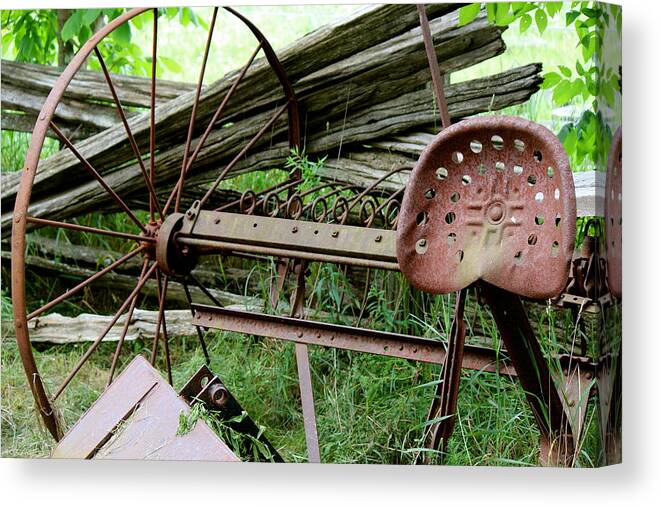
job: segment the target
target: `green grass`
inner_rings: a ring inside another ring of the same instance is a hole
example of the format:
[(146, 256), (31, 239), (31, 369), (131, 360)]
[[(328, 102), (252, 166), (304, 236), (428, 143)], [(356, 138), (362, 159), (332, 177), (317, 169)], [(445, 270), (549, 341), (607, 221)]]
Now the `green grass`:
[[(421, 451), (424, 423), (439, 371), (438, 366), (311, 346), (310, 354), (322, 460), (333, 463), (414, 463)], [(212, 362), (210, 367), (223, 381), (287, 461), (306, 461), (306, 451), (293, 345), (275, 340), (224, 333), (207, 334)], [(458, 421), (444, 463), (456, 465), (537, 465), (539, 435), (521, 387), (503, 376), (484, 372), (463, 371), (458, 408)], [(2, 456), (7, 457), (46, 457), (51, 449), (52, 441), (40, 424), (28, 389), (15, 342), (6, 332), (2, 344)], [(115, 344), (104, 343), (57, 403), (67, 427), (74, 423), (103, 389)], [(35, 353), (38, 366), (51, 391), (61, 381), (87, 346), (79, 345), (38, 347)], [(172, 340), (173, 375), (175, 387), (180, 388), (204, 362), (195, 337)], [(576, 466), (592, 466), (600, 462), (599, 439), (595, 408), (592, 402), (587, 419), (589, 427)], [(393, 317), (389, 302), (377, 302), (378, 310), (365, 325), (384, 329), (405, 327)], [(451, 297), (436, 297), (428, 309), (447, 327)], [(127, 344), (121, 357), (124, 365), (136, 354), (149, 355), (151, 342), (136, 341)], [(557, 339), (543, 335), (545, 348), (557, 348)], [(8, 318), (11, 303), (3, 296), (3, 321)], [(544, 310), (531, 316), (543, 324), (549, 317)], [(489, 315), (480, 310), (475, 319), (489, 322)], [(427, 325), (427, 335), (434, 338), (439, 329)], [(492, 340), (497, 347), (497, 334), (493, 331)]]
[[(414, 463), (421, 446), (420, 438), (434, 387), (418, 387), (437, 379), (438, 368), (402, 360), (377, 357), (343, 351), (310, 347), (322, 460), (331, 463)], [(266, 435), (288, 462), (306, 461), (305, 441), (292, 345), (267, 339), (258, 339), (228, 334), (216, 336), (211, 342), (212, 370), (218, 374), (255, 421), (266, 428)], [(538, 456), (538, 433), (520, 387), (507, 379), (493, 374), (464, 371), (458, 411), (458, 421), (445, 463), (455, 465), (492, 465), (515, 464), (536, 465)], [(37, 419), (14, 341), (5, 339), (2, 349), (2, 457), (46, 457), (53, 443)], [(58, 405), (67, 424), (71, 425), (102, 390), (114, 344), (103, 344)], [(39, 367), (47, 379), (61, 378), (82, 353), (82, 346), (60, 346), (35, 353)], [(173, 348), (175, 386), (180, 387), (204, 361), (193, 338), (178, 341)], [(578, 465), (589, 466), (598, 462), (598, 433), (592, 427)], [(147, 354), (150, 344), (135, 342), (124, 356), (127, 361), (133, 353)], [(592, 408), (588, 419), (595, 417)]]

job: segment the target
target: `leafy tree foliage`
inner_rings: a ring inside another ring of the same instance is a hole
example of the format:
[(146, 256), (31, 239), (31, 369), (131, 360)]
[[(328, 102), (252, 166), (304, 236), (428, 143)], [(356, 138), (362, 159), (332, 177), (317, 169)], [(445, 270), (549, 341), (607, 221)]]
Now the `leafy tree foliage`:
[[(485, 4), (488, 21), (499, 26), (510, 25), (518, 21), (520, 33), (526, 33), (534, 24), (541, 35), (547, 29), (549, 20), (564, 15), (565, 26), (573, 27), (577, 40), (578, 56), (573, 69), (562, 65), (545, 74), (542, 88), (552, 90), (552, 100), (556, 106), (562, 106), (578, 99), (591, 105), (583, 113), (577, 122), (567, 124), (561, 129), (559, 136), (568, 152), (574, 155), (574, 160), (580, 163), (587, 158), (597, 166), (605, 164), (609, 143), (602, 140), (611, 138), (612, 133), (601, 116), (600, 103), (613, 108), (616, 94), (621, 88), (619, 68), (612, 68), (605, 59), (598, 58), (604, 46), (605, 30), (614, 29), (621, 35), (622, 17), (621, 7), (592, 1), (575, 1), (563, 10), (563, 2), (502, 2)], [(467, 24), (477, 17), (482, 7), (481, 3), (473, 3), (461, 8), (459, 12), (460, 24)]]
[[(2, 11), (2, 35), (3, 57), (25, 62), (55, 65), (58, 59), (58, 42), (71, 43), (75, 52), (90, 38), (97, 29), (121, 15), (128, 9), (118, 8), (108, 9), (74, 9), (59, 31), (56, 10), (12, 10)], [(99, 48), (111, 71), (139, 75), (149, 75), (151, 68), (151, 56), (132, 40), (133, 30), (151, 30), (151, 12), (146, 12), (121, 25), (99, 44)], [(184, 26), (191, 23), (197, 26), (205, 26), (204, 22), (196, 16), (190, 8), (160, 8), (157, 14), (170, 20), (177, 19)], [(159, 65), (163, 65), (176, 72), (180, 67), (176, 61), (169, 58), (159, 57)], [(90, 68), (99, 70), (98, 62), (91, 58), (88, 63)]]

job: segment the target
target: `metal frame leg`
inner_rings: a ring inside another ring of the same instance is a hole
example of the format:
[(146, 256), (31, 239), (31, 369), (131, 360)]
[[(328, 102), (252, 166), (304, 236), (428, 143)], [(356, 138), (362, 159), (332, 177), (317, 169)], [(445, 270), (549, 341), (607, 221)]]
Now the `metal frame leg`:
[(571, 429), (561, 398), (521, 301), (520, 297), (487, 283), (481, 283), (482, 293), (491, 310), (501, 336), (532, 410), (540, 432), (540, 462), (545, 465), (564, 466), (570, 464), (574, 453), (574, 441)]

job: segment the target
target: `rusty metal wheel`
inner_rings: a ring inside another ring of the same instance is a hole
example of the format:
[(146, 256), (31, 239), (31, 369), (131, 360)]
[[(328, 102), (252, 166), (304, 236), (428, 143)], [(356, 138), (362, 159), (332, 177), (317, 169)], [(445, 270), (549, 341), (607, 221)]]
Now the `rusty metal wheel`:
[[(162, 339), (168, 376), (172, 379), (166, 324), (163, 317), (170, 276), (156, 258), (168, 246), (163, 237), (169, 241), (176, 226), (186, 178), (209, 134), (222, 116), (225, 107), (258, 54), (262, 52), (283, 89), (284, 100), (280, 101), (275, 112), (219, 173), (215, 181), (201, 198), (198, 207), (202, 208), (214, 191), (232, 168), (273, 126), (278, 119), (288, 119), (287, 131), (290, 146), (298, 146), (300, 134), (297, 102), (293, 89), (269, 42), (251, 22), (231, 8), (223, 8), (246, 26), (255, 37), (257, 45), (248, 62), (238, 74), (204, 130), (194, 145), (195, 123), (210, 46), (219, 8), (214, 8), (188, 127), (181, 138), (185, 143), (179, 178), (165, 200), (159, 199), (159, 189), (163, 189), (154, 160), (158, 150), (155, 115), (156, 68), (158, 59), (158, 10), (141, 8), (129, 11), (112, 21), (87, 41), (63, 72), (48, 96), (35, 125), (14, 208), (12, 236), (12, 297), (16, 335), (20, 354), (38, 410), (48, 430), (57, 441), (65, 430), (57, 415), (56, 402), (115, 324), (126, 314), (123, 332), (117, 344), (108, 376), (108, 384), (112, 381), (131, 316), (136, 308), (141, 290), (150, 278), (155, 277), (158, 283), (159, 310), (151, 357), (154, 364)], [(148, 220), (141, 220), (135, 210), (109, 185), (104, 177), (53, 122), (54, 113), (72, 79), (92, 54), (97, 58), (115, 102), (119, 118), (124, 126), (126, 138), (142, 174), (149, 202)], [(35, 363), (28, 325), (31, 320), (56, 307), (114, 269), (136, 257), (142, 257), (142, 269), (134, 288), (120, 305), (105, 330), (89, 347), (63, 381), (50, 393)], [(74, 287), (39, 307), (26, 299), (26, 248), (29, 232), (38, 227), (48, 227), (122, 239), (131, 244), (130, 251)], [(46, 135), (50, 128), (59, 139), (64, 149), (68, 149), (78, 160), (84, 176), (102, 186), (112, 202), (122, 211), (125, 224), (115, 230), (88, 227), (43, 216), (33, 218), (30, 203), (33, 186), (39, 170), (39, 161)], [(99, 48), (99, 42), (137, 16), (141, 16), (153, 27), (151, 63), (152, 69), (151, 102), (149, 121), (149, 155), (143, 158)], [(126, 224), (131, 224), (135, 232), (127, 232)], [(189, 288), (184, 282), (184, 286), (190, 302)]]

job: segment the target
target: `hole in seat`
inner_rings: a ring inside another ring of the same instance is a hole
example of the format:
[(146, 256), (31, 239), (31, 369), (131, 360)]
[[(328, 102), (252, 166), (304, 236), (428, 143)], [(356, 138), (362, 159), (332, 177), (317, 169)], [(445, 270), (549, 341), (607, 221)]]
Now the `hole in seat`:
[(557, 240), (553, 242), (551, 249), (551, 255), (556, 258), (559, 252), (559, 243)]
[(502, 137), (498, 135), (493, 135), (491, 138), (492, 146), (493, 144), (494, 149), (498, 150), (502, 150), (504, 147), (504, 141)]
[(439, 167), (436, 171), (436, 176), (438, 180), (443, 181), (448, 177), (448, 170), (444, 167)]
[(420, 238), (416, 243), (415, 249), (418, 254), (424, 254), (427, 250), (427, 240), (424, 238)]
[(456, 215), (454, 212), (450, 211), (445, 216), (445, 221), (447, 224), (451, 224), (455, 221), (456, 217)]

